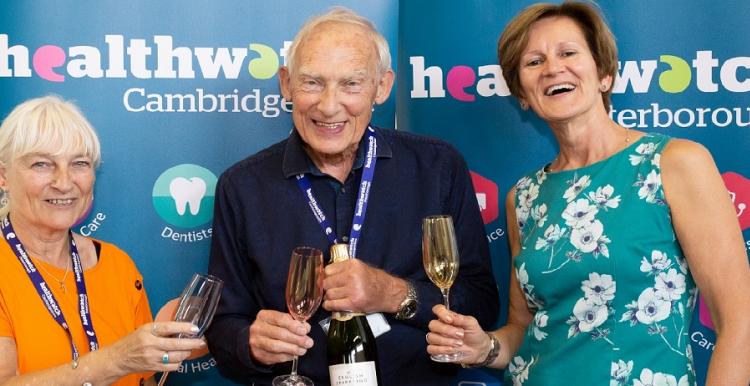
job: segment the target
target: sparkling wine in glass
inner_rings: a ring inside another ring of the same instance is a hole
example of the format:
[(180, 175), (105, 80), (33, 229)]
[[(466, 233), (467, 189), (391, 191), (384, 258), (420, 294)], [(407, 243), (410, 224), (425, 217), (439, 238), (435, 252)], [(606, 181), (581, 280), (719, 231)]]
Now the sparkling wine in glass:
[[(173, 321), (188, 322), (193, 324), (199, 328), (198, 332), (191, 334), (179, 334), (178, 338), (198, 338), (202, 337), (211, 322), (219, 302), (223, 285), (223, 281), (215, 276), (195, 273), (182, 293), (173, 319)], [(169, 373), (165, 372), (159, 381), (158, 385), (162, 386), (165, 382)]]
[[(323, 254), (321, 250), (309, 247), (297, 247), (292, 252), (286, 286), (285, 296), (289, 313), (296, 320), (302, 322), (310, 318), (320, 305), (322, 299), (323, 259)], [(313, 382), (308, 378), (297, 374), (298, 362), (298, 356), (293, 357), (291, 374), (276, 377), (273, 381), (273, 386), (314, 386)]]
[[(459, 257), (452, 217), (448, 215), (435, 215), (423, 218), (423, 237), (422, 241), (423, 261), (424, 268), (429, 278), (440, 290), (443, 296), (445, 308), (450, 309), (449, 294), (450, 289), (457, 275), (459, 267)], [(432, 360), (439, 362), (454, 362), (462, 356), (459, 352), (454, 354), (440, 354), (431, 356)]]

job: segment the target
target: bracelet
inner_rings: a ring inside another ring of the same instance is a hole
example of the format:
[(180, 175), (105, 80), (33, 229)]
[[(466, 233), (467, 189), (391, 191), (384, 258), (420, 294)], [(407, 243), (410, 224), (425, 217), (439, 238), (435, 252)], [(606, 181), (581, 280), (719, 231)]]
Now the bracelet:
[[(76, 370), (79, 366), (78, 358), (74, 358), (71, 362), (71, 368), (74, 370)], [(90, 382), (83, 382), (81, 386), (92, 386), (92, 383)]]
[(500, 352), (501, 345), (494, 334), (486, 333), (490, 340), (490, 349), (486, 357), (482, 362), (473, 364), (467, 364), (463, 363), (461, 364), (463, 368), (476, 368), (485, 367), (493, 363), (498, 356)]

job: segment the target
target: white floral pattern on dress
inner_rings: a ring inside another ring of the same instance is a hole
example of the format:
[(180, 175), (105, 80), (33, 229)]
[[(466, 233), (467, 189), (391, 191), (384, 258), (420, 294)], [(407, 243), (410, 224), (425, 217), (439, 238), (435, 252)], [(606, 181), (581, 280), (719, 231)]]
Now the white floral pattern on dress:
[(588, 196), (591, 201), (600, 209), (607, 210), (611, 208), (618, 208), (621, 198), (620, 196), (612, 197), (614, 192), (614, 188), (610, 185), (605, 185), (607, 186), (597, 188), (595, 192), (589, 192)]
[(613, 311), (610, 306), (610, 302), (614, 299), (616, 291), (616, 284), (610, 275), (593, 272), (589, 274), (588, 279), (581, 282), (581, 289), (584, 293), (584, 297), (578, 299), (573, 308), (573, 315), (566, 321), (570, 326), (568, 332), (568, 339), (576, 336), (581, 333), (589, 333), (593, 339), (603, 339), (614, 346), (614, 344), (608, 337), (610, 330), (599, 328), (608, 318)]
[(516, 271), (516, 275), (527, 302), (527, 305), (531, 311), (535, 311), (539, 310), (543, 308), (543, 303), (538, 299), (536, 297), (534, 293), (534, 286), (529, 283), (529, 278), (526, 270), (525, 269), (525, 264), (522, 264)]
[(636, 186), (640, 186), (638, 193), (639, 198), (643, 199), (649, 203), (658, 203), (661, 201), (655, 196), (661, 187), (661, 181), (660, 174), (654, 169), (649, 172), (645, 179), (641, 179), (639, 174), (639, 179), (636, 183)]
[[(609, 249), (608, 244), (612, 241), (604, 232), (603, 223), (595, 218), (600, 210), (606, 211), (619, 207), (621, 196), (615, 196), (614, 188), (610, 185), (600, 186), (593, 189), (586, 194), (581, 195), (591, 184), (591, 177), (583, 174), (580, 178), (574, 175), (563, 195), (568, 204), (561, 216), (566, 224), (552, 224), (547, 227), (542, 237), (538, 237), (534, 245), (536, 250), (549, 251), (548, 271), (543, 273), (551, 273), (561, 268), (571, 261), (580, 262), (584, 254), (590, 254), (595, 258), (602, 256), (609, 257)], [(524, 227), (531, 217), (534, 221), (533, 226), (529, 223), (528, 235), (532, 233), (536, 228), (541, 228), (548, 219), (546, 204), (534, 206), (534, 202), (538, 197), (541, 183), (537, 184), (529, 177), (525, 177), (518, 182), (516, 186), (518, 196), (516, 210), (516, 214), (522, 240), (522, 248), (526, 247), (524, 236), (528, 230)], [(556, 248), (557, 243), (563, 239), (567, 240), (575, 247), (575, 251), (566, 253), (564, 260), (553, 267), (556, 255), (562, 250), (562, 246)], [(537, 182), (546, 180), (546, 173), (536, 173)], [(576, 199), (580, 194), (581, 198)]]
[(620, 359), (616, 362), (611, 362), (610, 382), (610, 386), (623, 386), (627, 384), (631, 374), (633, 370), (633, 360), (626, 362)]
[(652, 252), (650, 261), (644, 256), (641, 263), (640, 271), (649, 274), (649, 276), (658, 274), (658, 273), (671, 267), (672, 263), (666, 254), (662, 252), (657, 250), (653, 250)]
[[(666, 253), (658, 250), (652, 250), (650, 261), (643, 257), (640, 264), (640, 271), (654, 278), (654, 286), (643, 289), (637, 300), (625, 305), (626, 310), (621, 317), (620, 322), (628, 322), (632, 328), (640, 323), (648, 326), (648, 333), (653, 336), (659, 336), (670, 350), (685, 357), (685, 346), (690, 347), (687, 341), (685, 303), (691, 310), (694, 304), (695, 288), (688, 291), (688, 298), (686, 302), (683, 298), (687, 290), (686, 279), (689, 273), (687, 265), (681, 261), (685, 260), (679, 256), (670, 259)], [(670, 341), (666, 334), (670, 333), (667, 323), (661, 324), (661, 322), (673, 317), (673, 337)], [(678, 330), (674, 318), (681, 318), (680, 323), (683, 327)], [(674, 267), (674, 261), (678, 262), (679, 272)]]
[(573, 201), (582, 191), (590, 185), (591, 181), (590, 176), (584, 175), (579, 179), (575, 179), (568, 189), (564, 193), (563, 197), (569, 202)]
[[(510, 363), (506, 374), (515, 386), (532, 383), (536, 385), (551, 384), (550, 374), (564, 375), (566, 370), (555, 366), (547, 357), (547, 346), (562, 347), (566, 341), (580, 349), (575, 359), (596, 355), (603, 341), (615, 352), (619, 350), (618, 344), (635, 339), (651, 353), (659, 353), (658, 361), (641, 356), (639, 350), (620, 353), (633, 356), (607, 360), (607, 368), (601, 368), (602, 358), (595, 359), (598, 364), (591, 374), (596, 384), (605, 384), (608, 378), (610, 386), (651, 385), (687, 386), (695, 377), (688, 331), (697, 292), (673, 230), (663, 222), (669, 220), (660, 173), (660, 151), (667, 142), (660, 134), (649, 134), (615, 158), (570, 172), (548, 173), (541, 169), (522, 178), (516, 185), (515, 209), (521, 242), (521, 253), (516, 260), (516, 274), (527, 304), (534, 316), (527, 329), (524, 344)], [(651, 239), (646, 237), (641, 244), (631, 236), (623, 237), (630, 227), (648, 226), (651, 218), (658, 220), (659, 229), (645, 228), (656, 236), (659, 247), (647, 249)], [(553, 288), (570, 288), (580, 282), (579, 298), (572, 294), (548, 293)], [(618, 276), (628, 292), (617, 291), (616, 280)]]
[[(635, 150), (636, 154), (630, 155), (629, 159), (632, 166), (637, 166), (646, 161), (651, 160), (653, 165), (653, 161), (657, 147), (656, 143), (648, 142), (650, 143), (643, 143), (638, 145)], [(658, 165), (658, 159), (657, 161), (657, 167)]]
[(548, 335), (548, 333), (543, 331), (542, 329), (547, 326), (549, 318), (546, 311), (537, 311), (534, 316), (533, 323), (529, 331), (538, 341), (544, 340)]
[(678, 381), (674, 375), (657, 372), (653, 372), (651, 369), (645, 368), (641, 371), (639, 379), (635, 379), (633, 382), (633, 386), (688, 386), (688, 379), (687, 375), (683, 375)]
[(525, 381), (529, 378), (529, 373), (531, 368), (535, 363), (538, 357), (531, 357), (527, 364), (525, 359), (520, 356), (516, 356), (509, 364), (508, 368), (513, 381), (514, 386), (522, 386)]

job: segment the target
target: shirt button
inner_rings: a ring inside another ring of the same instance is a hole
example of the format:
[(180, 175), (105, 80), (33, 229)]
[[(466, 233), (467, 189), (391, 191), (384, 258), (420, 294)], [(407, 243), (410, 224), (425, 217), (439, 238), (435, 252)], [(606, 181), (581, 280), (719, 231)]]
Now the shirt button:
[(349, 237), (347, 236), (343, 236), (342, 239), (342, 241), (346, 243), (347, 242), (349, 241)]
[(341, 194), (345, 194), (346, 192), (346, 190), (343, 186), (340, 191)]

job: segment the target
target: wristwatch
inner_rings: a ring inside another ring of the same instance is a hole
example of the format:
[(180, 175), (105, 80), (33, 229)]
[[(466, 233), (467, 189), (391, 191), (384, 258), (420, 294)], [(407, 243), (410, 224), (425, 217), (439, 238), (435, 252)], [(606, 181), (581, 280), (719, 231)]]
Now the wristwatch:
[(412, 319), (415, 315), (417, 311), (418, 305), (417, 293), (416, 289), (414, 285), (410, 280), (406, 280), (407, 288), (407, 293), (406, 298), (402, 301), (397, 310), (395, 314), (395, 318), (401, 320), (407, 320)]

